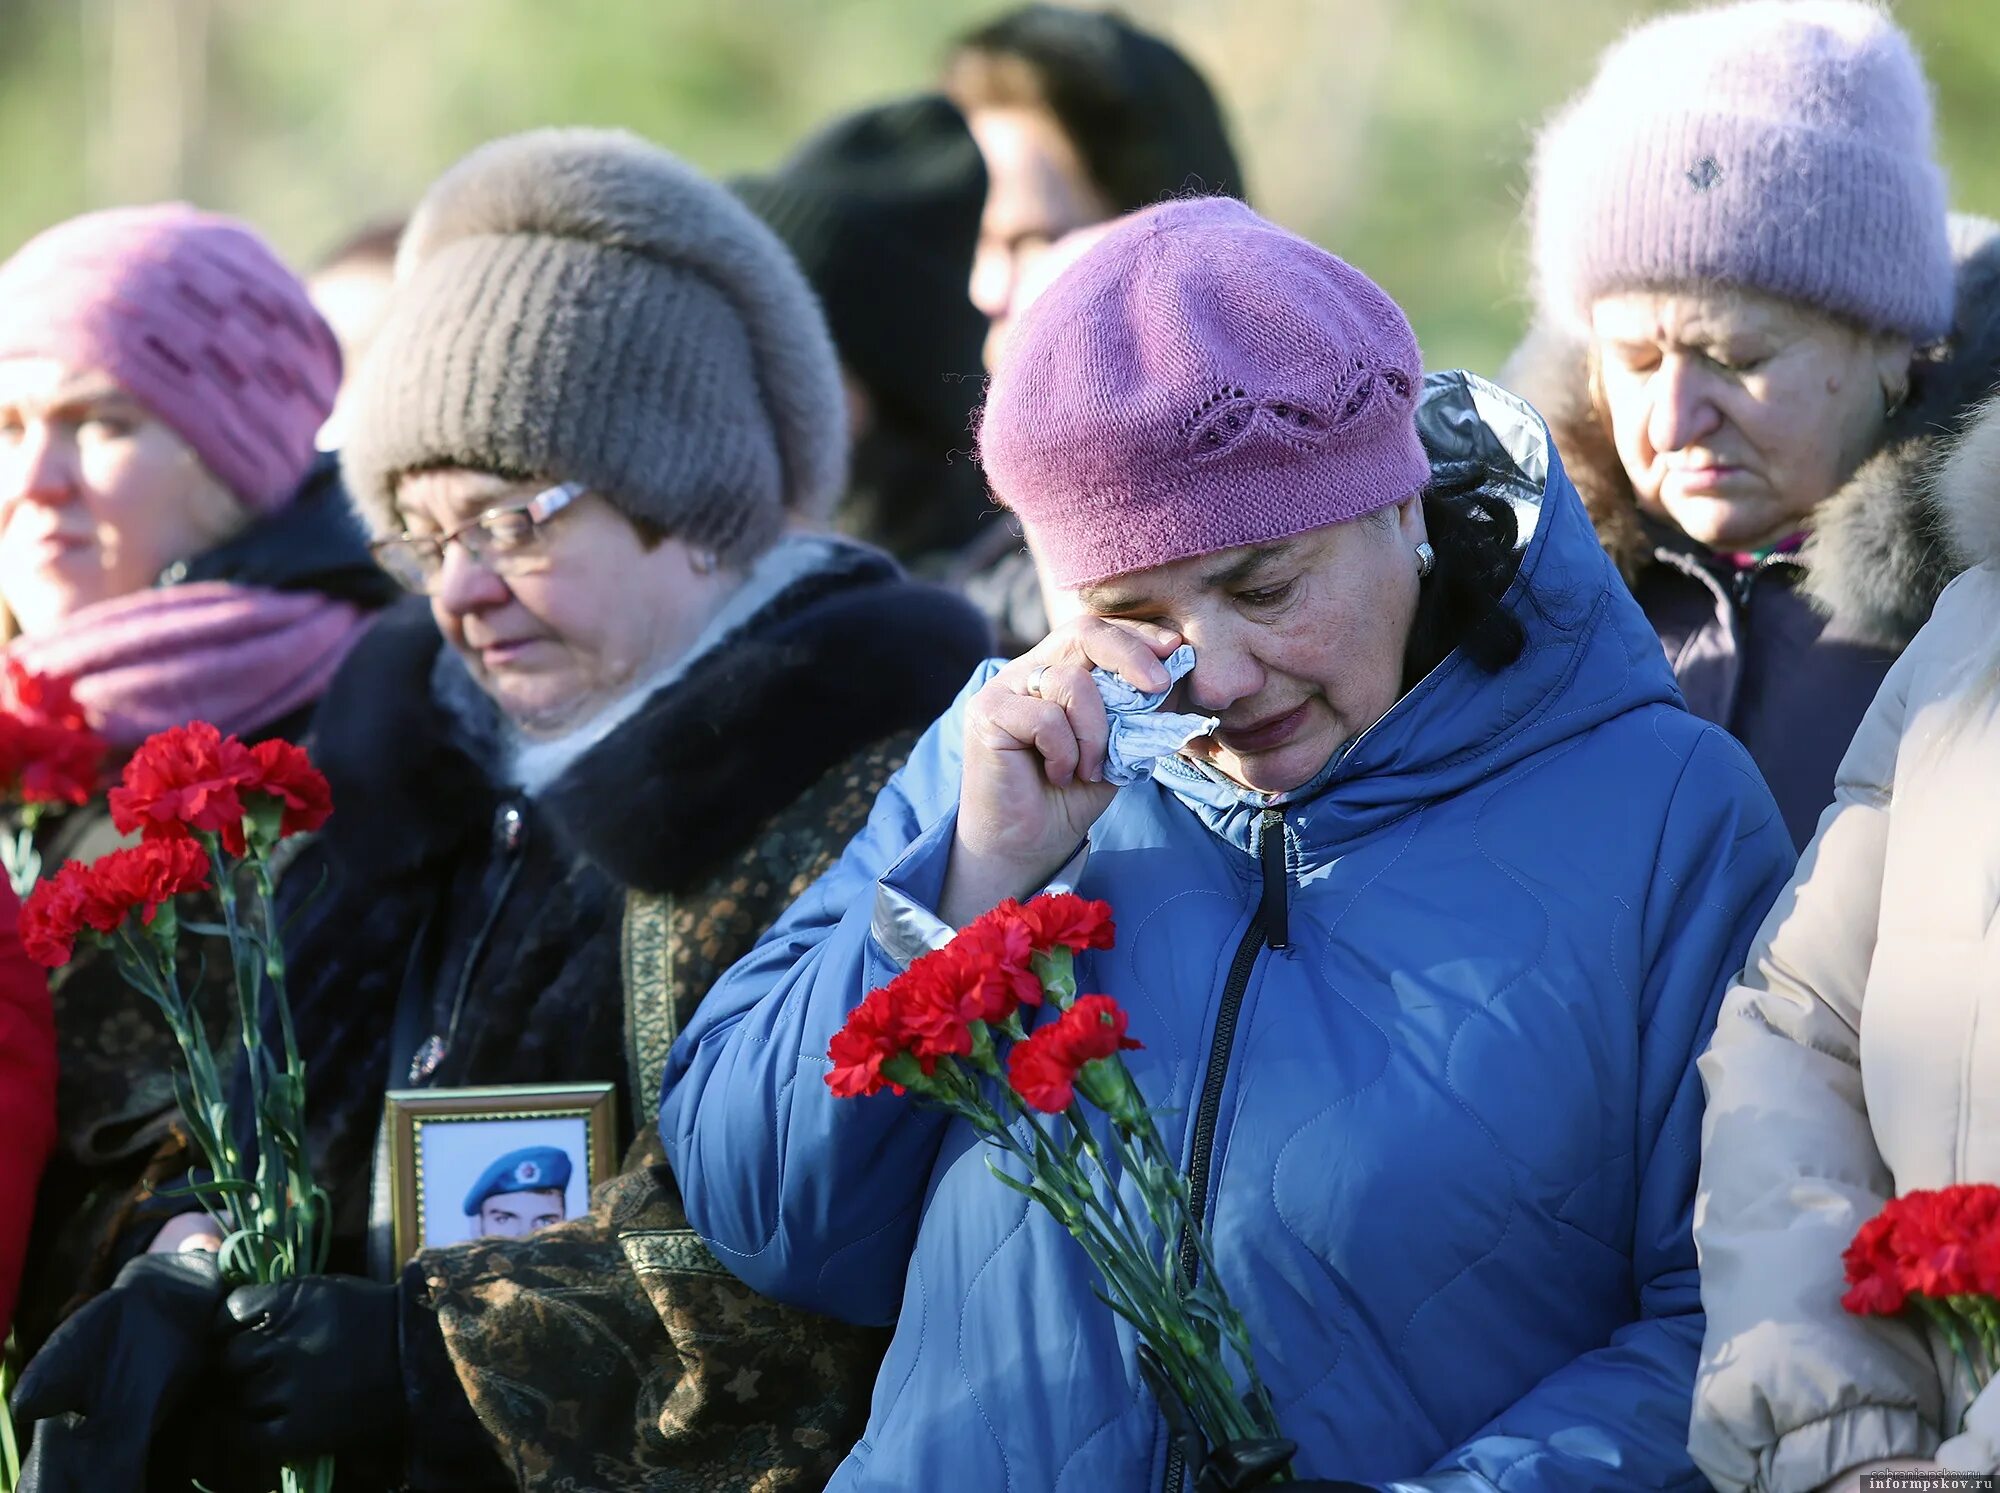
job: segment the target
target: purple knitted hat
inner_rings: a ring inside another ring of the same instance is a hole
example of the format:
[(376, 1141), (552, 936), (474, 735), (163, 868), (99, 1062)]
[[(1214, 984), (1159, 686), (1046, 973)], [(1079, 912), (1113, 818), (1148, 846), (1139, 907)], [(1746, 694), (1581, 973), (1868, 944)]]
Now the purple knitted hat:
[(1666, 16), (1636, 28), (1605, 52), (1591, 85), (1553, 118), (1536, 144), (1532, 189), (1536, 290), (1544, 310), (1577, 330), (1587, 329), (1592, 301), (1606, 293), (1635, 288), (1722, 284), (1762, 291), (1923, 341), (1943, 335), (1952, 324), (1954, 291), (1942, 175), (1933, 158), (1932, 111), (1926, 79), (1907, 38), (1878, 6), (1857, 0), (1749, 0), (1727, 7)]
[(1430, 471), (1413, 421), (1422, 368), (1414, 334), (1399, 307), (1369, 279), (1333, 255), (1267, 222), (1234, 198), (1175, 201), (1131, 215), (1057, 279), (1015, 326), (989, 393), (979, 435), (979, 454), (997, 497), (1019, 515), (1055, 585), (1071, 588), (1168, 562), (1345, 522), (1411, 497), (1427, 483)]
[(298, 279), (247, 225), (177, 204), (104, 210), (71, 219), (36, 236), (0, 267), (0, 359), (53, 357), (72, 369), (102, 371), (183, 438), (213, 475), (255, 512), (270, 512), (288, 501), (313, 461), (315, 435), (331, 410), (342, 372), (337, 343)]

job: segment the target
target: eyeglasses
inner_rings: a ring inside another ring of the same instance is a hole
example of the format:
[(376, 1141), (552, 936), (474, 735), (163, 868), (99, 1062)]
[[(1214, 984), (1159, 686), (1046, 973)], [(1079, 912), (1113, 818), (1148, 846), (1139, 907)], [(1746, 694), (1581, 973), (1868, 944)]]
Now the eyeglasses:
[(401, 534), (372, 543), (370, 549), (380, 567), (408, 590), (427, 594), (442, 570), (446, 545), (458, 542), (475, 562), (501, 576), (520, 573), (530, 562), (542, 556), (544, 545), (543, 528), (554, 516), (570, 506), (589, 489), (582, 483), (569, 482), (547, 488), (523, 503), (491, 508), (459, 527), (440, 535)]

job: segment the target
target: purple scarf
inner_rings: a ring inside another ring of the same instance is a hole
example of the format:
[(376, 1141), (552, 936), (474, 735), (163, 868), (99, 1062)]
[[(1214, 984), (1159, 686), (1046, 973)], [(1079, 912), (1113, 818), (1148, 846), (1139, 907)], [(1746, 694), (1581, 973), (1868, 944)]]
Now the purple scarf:
[(92, 723), (117, 748), (130, 749), (154, 733), (200, 719), (227, 734), (253, 734), (317, 699), (370, 619), (359, 607), (312, 592), (281, 592), (223, 582), (204, 582), (135, 592), (80, 609), (47, 636), (14, 639), (5, 653), (35, 671), (69, 678)]

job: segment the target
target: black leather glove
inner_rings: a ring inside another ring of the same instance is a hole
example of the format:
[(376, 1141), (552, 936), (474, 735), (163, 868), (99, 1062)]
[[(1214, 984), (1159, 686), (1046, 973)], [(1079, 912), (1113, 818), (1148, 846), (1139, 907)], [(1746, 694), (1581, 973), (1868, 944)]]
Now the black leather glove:
[(214, 1255), (192, 1251), (144, 1256), (125, 1265), (110, 1288), (61, 1325), (27, 1367), (11, 1404), (17, 1422), (37, 1424), (19, 1493), (145, 1493), (149, 1461), (180, 1463), (165, 1434), (198, 1389), (209, 1365), (209, 1324), (226, 1291)]
[[(1242, 1493), (1246, 1490), (1273, 1488), (1294, 1488), (1311, 1484), (1274, 1484), (1270, 1478), (1287, 1465), (1296, 1450), (1296, 1444), (1282, 1437), (1267, 1440), (1237, 1441), (1218, 1446), (1194, 1463), (1194, 1487), (1197, 1493)], [(1198, 1437), (1191, 1445), (1199, 1447)]]
[(268, 1474), (280, 1466), (298, 1466), (327, 1455), (355, 1459), (375, 1468), (399, 1466), (407, 1428), (399, 1335), (399, 1300), (396, 1287), (343, 1276), (315, 1276), (269, 1285), (244, 1286), (231, 1291), (214, 1314), (215, 1345), (223, 1384), (224, 1409), (213, 1420), (218, 1447), (231, 1470), (220, 1485), (269, 1488)]

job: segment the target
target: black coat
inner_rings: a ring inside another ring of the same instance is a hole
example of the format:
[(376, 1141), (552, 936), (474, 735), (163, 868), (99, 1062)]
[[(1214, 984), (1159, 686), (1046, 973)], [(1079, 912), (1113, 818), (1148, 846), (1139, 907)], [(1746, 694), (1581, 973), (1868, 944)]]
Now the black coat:
[[(497, 722), (418, 604), (388, 613), (342, 668), (321, 710), (316, 758), (332, 784), (335, 811), (324, 832), (287, 874), (281, 901), (305, 901), (286, 944), (317, 1171), (333, 1197), (336, 1271), (386, 1266), (383, 1210), (376, 1205), (370, 1258), (370, 1185), (384, 1093), (390, 1087), (616, 1081), (623, 1140), (653, 1117), (634, 1113), (626, 1062), (619, 942), (626, 889), (675, 892), (695, 885), (827, 771), (878, 739), (925, 725), (946, 707), (988, 646), (984, 622), (956, 596), (908, 581), (884, 555), (841, 543), (830, 565), (793, 582), (531, 799), (503, 781)], [(433, 1034), (448, 1039), (435, 1071), (411, 1078), (416, 1050)]]

